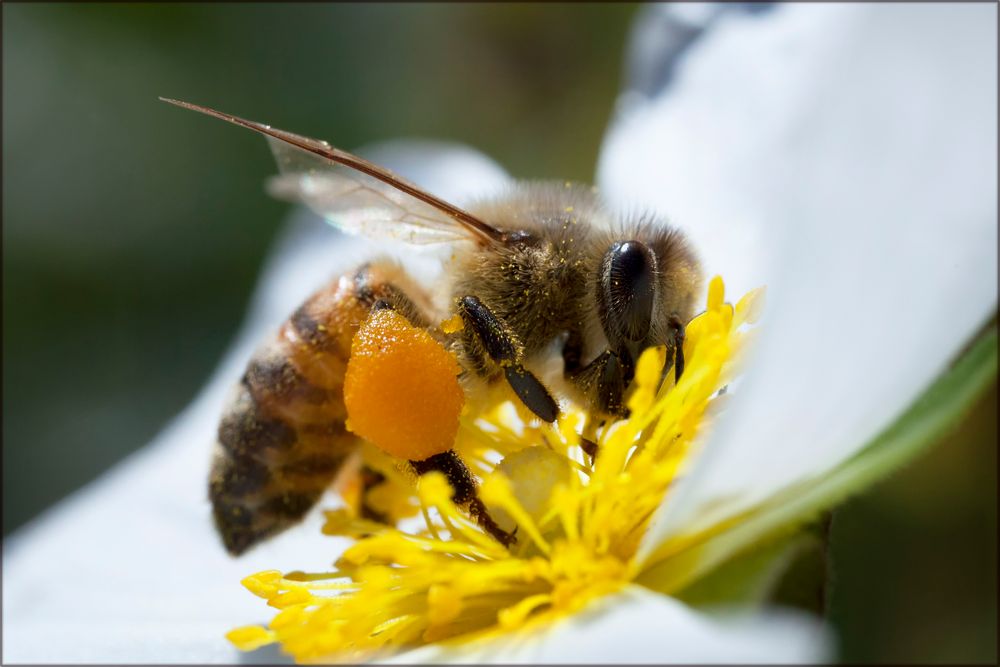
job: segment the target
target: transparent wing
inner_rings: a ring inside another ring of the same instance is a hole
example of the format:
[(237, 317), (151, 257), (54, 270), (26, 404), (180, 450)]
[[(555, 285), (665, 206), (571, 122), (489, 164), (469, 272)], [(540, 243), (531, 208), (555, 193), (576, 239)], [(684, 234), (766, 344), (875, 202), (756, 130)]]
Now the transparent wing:
[(269, 181), (269, 193), (280, 198), (303, 203), (342, 230), (376, 239), (394, 239), (416, 244), (452, 242), (464, 240), (501, 241), (506, 238), (502, 232), (465, 211), (423, 190), (386, 169), (332, 146), (327, 142), (299, 135), (187, 102), (160, 98), (169, 103), (215, 117), (266, 135), (282, 174)]
[(267, 189), (272, 196), (288, 201), (301, 202), (343, 231), (378, 240), (391, 239), (420, 244), (456, 242), (473, 238), (469, 229), (438, 209), (392, 186), (369, 175), (339, 164), (279, 139), (266, 137), (282, 174), (268, 180)]

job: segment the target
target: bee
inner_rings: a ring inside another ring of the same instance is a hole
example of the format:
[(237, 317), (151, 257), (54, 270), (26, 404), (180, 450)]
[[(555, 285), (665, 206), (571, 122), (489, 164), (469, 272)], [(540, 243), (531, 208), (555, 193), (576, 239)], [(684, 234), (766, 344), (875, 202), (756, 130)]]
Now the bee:
[[(540, 376), (545, 360), (561, 353), (561, 387), (600, 420), (627, 415), (626, 398), (640, 353), (655, 345), (667, 349), (661, 378), (683, 373), (683, 336), (703, 281), (699, 261), (682, 232), (652, 217), (626, 218), (614, 215), (592, 188), (566, 183), (528, 183), (512, 186), (506, 193), (462, 210), (381, 167), (327, 143), (189, 103), (163, 100), (265, 134), (282, 172), (269, 183), (272, 195), (303, 203), (343, 231), (375, 239), (395, 239), (414, 244), (449, 243), (454, 251), (447, 272), (429, 293), (396, 265), (384, 260), (372, 261), (318, 289), (254, 354), (232, 396), (219, 427), (209, 485), (215, 523), (227, 550), (235, 555), (297, 523), (318, 500), (359, 444), (345, 428), (343, 385), (353, 336), (374, 308), (392, 308), (433, 334), (460, 361), (462, 385), (470, 394), (505, 382), (528, 410), (544, 422), (555, 422), (561, 408)], [(458, 501), (497, 539), (507, 544), (514, 538), (497, 528), (475, 496), (475, 481), (453, 451), (410, 462), (417, 475), (434, 469), (446, 472)], [(439, 325), (458, 316), (462, 326), (456, 330)], [(596, 444), (585, 439), (589, 453), (596, 456)]]

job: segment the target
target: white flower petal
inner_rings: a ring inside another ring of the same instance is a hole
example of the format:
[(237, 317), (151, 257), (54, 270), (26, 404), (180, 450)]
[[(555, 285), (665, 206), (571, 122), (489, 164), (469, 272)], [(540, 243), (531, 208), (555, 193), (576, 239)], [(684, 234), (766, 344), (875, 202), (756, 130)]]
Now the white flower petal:
[(621, 198), (632, 198), (677, 212), (705, 252), (709, 270), (726, 276), (731, 299), (760, 281), (769, 283), (768, 319), (739, 400), (650, 534), (646, 551), (682, 526), (687, 530), (740, 510), (789, 484), (818, 475), (854, 453), (894, 419), (927, 387), (996, 308), (997, 54), (995, 5), (851, 5), (783, 5), (767, 18), (732, 18), (693, 47), (668, 94), (631, 113), (609, 136), (600, 173), (605, 186)]
[[(299, 214), (280, 240), (261, 277), (250, 315), (229, 352), (197, 399), (149, 445), (12, 536), (4, 542), (3, 631), (3, 662), (233, 662), (238, 656), (223, 635), (235, 626), (268, 620), (272, 611), (238, 584), (243, 577), (263, 569), (327, 569), (348, 541), (321, 535), (322, 516), (314, 510), (304, 524), (277, 537), (239, 559), (228, 558), (214, 532), (206, 492), (211, 447), (226, 396), (242, 372), (253, 348), (323, 281), (354, 266), (372, 251), (361, 240), (346, 238), (311, 215)], [(375, 147), (378, 158), (407, 178), (456, 200), (481, 192), (489, 192), (506, 182), (506, 176), (492, 161), (465, 148), (444, 144), (398, 144)]]
[[(381, 142), (367, 146), (362, 152), (366, 158), (388, 168), (434, 194), (450, 202), (462, 205), (472, 200), (498, 193), (509, 184), (510, 178), (500, 165), (488, 157), (462, 144), (433, 140), (420, 140), (406, 139)], [(434, 157), (428, 162), (428, 156)]]
[[(598, 184), (609, 201), (625, 208), (648, 207), (662, 214), (690, 235), (709, 275), (723, 274), (731, 290), (742, 293), (766, 282), (776, 221), (771, 214), (774, 203), (782, 201), (789, 185), (775, 152), (787, 133), (787, 118), (800, 108), (803, 91), (795, 82), (808, 76), (808, 64), (799, 57), (817, 47), (817, 28), (827, 22), (835, 29), (838, 10), (819, 6), (803, 12), (785, 6), (761, 18), (743, 13), (716, 13), (716, 24), (688, 47), (681, 61), (674, 64), (672, 82), (664, 95), (650, 100), (635, 92), (626, 92), (618, 102), (619, 118), (609, 129), (598, 166)], [(642, 16), (663, 31), (676, 23), (673, 6), (657, 5)], [(654, 69), (647, 59), (660, 54), (649, 44), (633, 56), (635, 68)]]
[(637, 586), (630, 586), (618, 594), (596, 600), (580, 612), (525, 637), (508, 635), (498, 639), (448, 647), (433, 645), (404, 654), (391, 662), (544, 664), (549, 663), (655, 663), (660, 664), (691, 663), (814, 663), (828, 661), (832, 654), (830, 637), (818, 620), (797, 613), (773, 611), (713, 616), (696, 611), (676, 600)]
[(213, 530), (206, 492), (210, 447), (225, 394), (241, 369), (232, 353), (209, 386), (196, 401), (150, 445), (7, 540), (4, 551), (4, 662), (231, 662), (235, 654), (222, 635), (243, 621), (266, 620), (268, 610), (238, 584), (241, 578), (260, 569), (326, 566), (344, 543), (320, 536), (321, 517), (314, 513), (306, 523), (236, 561), (225, 554)]

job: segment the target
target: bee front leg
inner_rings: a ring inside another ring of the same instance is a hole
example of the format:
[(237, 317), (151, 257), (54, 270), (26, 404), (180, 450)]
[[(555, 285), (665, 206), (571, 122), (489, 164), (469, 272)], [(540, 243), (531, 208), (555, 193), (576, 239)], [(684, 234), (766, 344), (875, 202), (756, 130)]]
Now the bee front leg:
[[(616, 354), (608, 349), (585, 366), (580, 364), (581, 351), (571, 347), (577, 339), (571, 334), (563, 351), (565, 377), (576, 385), (581, 390), (598, 412), (604, 415), (627, 416), (628, 410), (624, 406), (624, 394), (632, 373), (630, 358), (626, 350)], [(597, 442), (596, 429), (592, 421), (596, 416), (591, 413), (580, 437), (580, 447), (592, 460), (596, 459), (599, 449)]]
[(577, 385), (590, 399), (595, 407), (606, 415), (627, 416), (628, 412), (624, 405), (624, 396), (632, 371), (631, 360), (627, 352), (616, 353), (610, 350), (605, 350), (587, 365), (571, 371), (567, 371), (567, 377)]
[(610, 351), (605, 351), (592, 362), (596, 367), (596, 375), (597, 381), (596, 394), (599, 407), (606, 412), (616, 415), (627, 415), (627, 411), (624, 406), (624, 397), (626, 385), (626, 367), (619, 355)]
[(668, 348), (665, 362), (661, 373), (661, 377), (657, 388), (661, 387), (672, 367), (675, 372), (675, 384), (679, 381), (683, 373), (685, 362), (683, 348), (685, 337), (685, 326), (675, 315), (669, 319), (669, 325), (673, 334), (673, 356), (669, 353), (672, 351)]
[(678, 318), (674, 317), (670, 320), (670, 324), (674, 332), (674, 345), (675, 359), (674, 363), (675, 373), (675, 382), (680, 380), (684, 369), (684, 357), (683, 348), (685, 340), (685, 326)]
[(559, 412), (558, 404), (538, 378), (523, 366), (523, 358), (522, 347), (515, 334), (484, 304), (476, 296), (466, 296), (459, 300), (459, 314), (482, 348), (491, 360), (502, 368), (508, 383), (521, 400), (524, 405), (542, 420), (550, 423), (555, 421)]

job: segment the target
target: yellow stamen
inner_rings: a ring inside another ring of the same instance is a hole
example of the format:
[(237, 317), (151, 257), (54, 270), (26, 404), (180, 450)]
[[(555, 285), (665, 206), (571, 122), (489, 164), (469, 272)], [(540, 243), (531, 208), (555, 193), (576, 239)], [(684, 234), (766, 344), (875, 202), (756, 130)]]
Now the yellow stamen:
[[(736, 377), (735, 355), (747, 345), (763, 306), (763, 289), (750, 292), (733, 306), (724, 302), (724, 283), (717, 277), (710, 280), (706, 311), (687, 324), (684, 351), (687, 367), (675, 387), (672, 375), (660, 384), (666, 349), (650, 347), (638, 358), (629, 402), (630, 418), (609, 423), (571, 404), (564, 408), (555, 426), (545, 425), (526, 412), (504, 384), (493, 389), (487, 401), (462, 415), (455, 450), (482, 479), (477, 493), (495, 518), (516, 524), (517, 543), (506, 549), (451, 500), (453, 491), (444, 476), (433, 471), (411, 484), (382, 453), (367, 452), (365, 462), (384, 473), (394, 486), (381, 503), (399, 513), (422, 513), (423, 527), (408, 532), (359, 518), (356, 508), (327, 512), (323, 532), (356, 540), (337, 561), (334, 572), (318, 573), (263, 571), (243, 580), (249, 590), (280, 610), (267, 629), (253, 626), (236, 629), (226, 636), (243, 651), (274, 642), (299, 661), (361, 661), (435, 641), (456, 641), (527, 630), (575, 611), (594, 598), (617, 591), (640, 573), (634, 558), (650, 520), (660, 506), (668, 488), (684, 475), (692, 453), (720, 405), (719, 389)], [(581, 436), (597, 444), (596, 459), (583, 453)]]
[(233, 630), (226, 634), (226, 638), (242, 651), (250, 651), (271, 643), (275, 642), (275, 633), (267, 630), (259, 626), (244, 626)]
[(551, 602), (554, 597), (550, 594), (537, 594), (523, 599), (514, 605), (501, 610), (498, 615), (498, 621), (501, 626), (506, 629), (511, 629), (523, 624), (528, 616), (532, 612), (540, 606)]

